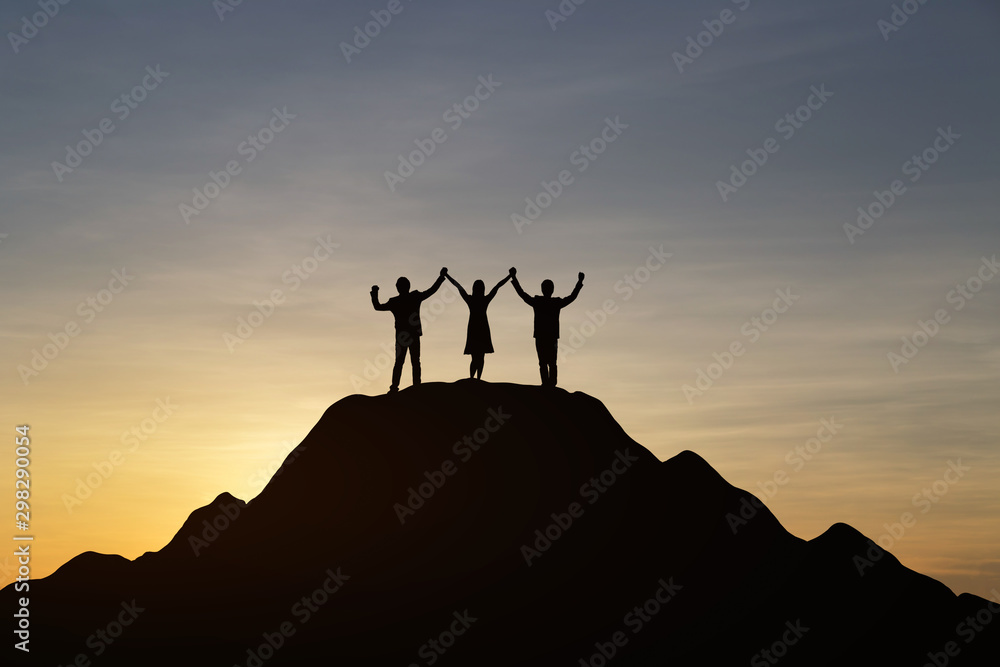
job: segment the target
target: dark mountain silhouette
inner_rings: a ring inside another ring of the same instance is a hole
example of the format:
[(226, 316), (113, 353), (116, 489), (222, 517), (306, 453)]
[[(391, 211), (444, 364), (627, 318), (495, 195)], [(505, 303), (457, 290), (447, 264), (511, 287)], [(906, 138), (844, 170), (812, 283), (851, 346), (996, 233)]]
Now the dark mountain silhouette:
[[(169, 544), (134, 560), (88, 553), (75, 558), (51, 576), (31, 583), (31, 663), (114, 665), (595, 665), (996, 665), (999, 623), (982, 624), (988, 601), (969, 595), (956, 596), (940, 583), (907, 569), (850, 527), (839, 523), (811, 542), (791, 536), (754, 496), (727, 483), (708, 463), (690, 451), (661, 462), (627, 435), (600, 402), (590, 396), (553, 389), (464, 380), (453, 384), (429, 383), (387, 396), (349, 396), (331, 407), (257, 498), (246, 504), (225, 493), (193, 513)], [(10, 586), (2, 591), (4, 609), (14, 609), (15, 594)], [(980, 612), (979, 630), (970, 635), (965, 619)], [(871, 563), (860, 576), (857, 556)]]

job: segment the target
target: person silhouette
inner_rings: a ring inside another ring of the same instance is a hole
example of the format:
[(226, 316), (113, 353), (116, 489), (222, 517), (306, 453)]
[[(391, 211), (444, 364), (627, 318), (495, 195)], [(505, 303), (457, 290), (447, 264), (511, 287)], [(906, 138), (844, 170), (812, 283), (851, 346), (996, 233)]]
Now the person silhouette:
[(484, 365), (485, 354), (494, 352), (489, 324), (487, 316), (487, 308), (499, 289), (512, 277), (509, 275), (495, 285), (489, 294), (485, 294), (485, 283), (481, 280), (476, 280), (473, 284), (473, 292), (471, 296), (450, 274), (445, 277), (458, 289), (461, 296), (469, 308), (469, 319), (467, 327), (467, 336), (464, 354), (471, 355), (470, 370), (470, 378), (481, 379)]
[(447, 267), (440, 270), (440, 275), (430, 288), (424, 291), (409, 291), (410, 283), (406, 277), (400, 277), (395, 284), (399, 295), (389, 298), (385, 304), (380, 304), (378, 295), (379, 287), (373, 284), (371, 291), (372, 303), (376, 311), (391, 311), (394, 317), (395, 339), (395, 361), (392, 373), (392, 383), (388, 393), (398, 392), (402, 369), (407, 350), (409, 350), (412, 369), (412, 385), (419, 385), (421, 381), (420, 352), (420, 340), (422, 330), (419, 310), (422, 302), (435, 293), (444, 281), (447, 273)]
[(553, 297), (554, 285), (552, 281), (547, 279), (541, 283), (542, 296), (528, 296), (521, 287), (516, 276), (516, 268), (512, 267), (509, 272), (514, 289), (524, 302), (534, 309), (534, 324), (533, 333), (539, 364), (542, 386), (555, 386), (557, 382), (557, 349), (559, 334), (559, 314), (561, 309), (574, 301), (577, 297), (583, 285), (584, 273), (580, 272), (575, 288), (569, 296), (561, 298)]

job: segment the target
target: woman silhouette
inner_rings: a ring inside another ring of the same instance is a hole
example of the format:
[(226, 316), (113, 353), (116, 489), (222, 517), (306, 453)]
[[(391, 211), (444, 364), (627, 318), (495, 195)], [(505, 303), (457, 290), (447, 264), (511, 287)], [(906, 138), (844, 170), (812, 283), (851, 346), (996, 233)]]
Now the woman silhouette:
[(467, 338), (464, 353), (472, 356), (470, 367), (470, 378), (481, 378), (484, 365), (485, 354), (494, 352), (489, 324), (487, 316), (487, 307), (499, 290), (512, 276), (508, 275), (491, 290), (489, 294), (485, 294), (485, 283), (481, 280), (476, 280), (473, 285), (473, 292), (470, 296), (457, 281), (449, 274), (445, 277), (458, 289), (461, 296), (469, 308), (470, 313), (467, 329)]

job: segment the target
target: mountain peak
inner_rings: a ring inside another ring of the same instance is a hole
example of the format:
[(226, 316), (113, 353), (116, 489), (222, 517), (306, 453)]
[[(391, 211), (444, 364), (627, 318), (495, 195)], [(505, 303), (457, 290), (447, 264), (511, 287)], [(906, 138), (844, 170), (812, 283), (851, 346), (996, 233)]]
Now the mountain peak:
[[(267, 665), (300, 665), (325, 660), (357, 665), (428, 664), (444, 656), (452, 664), (599, 664), (614, 657), (615, 664), (742, 664), (783, 635), (789, 622), (809, 629), (781, 664), (898, 664), (900, 657), (917, 661), (954, 634), (954, 627), (977, 599), (960, 601), (941, 585), (885, 557), (871, 576), (859, 576), (854, 558), (869, 542), (841, 523), (809, 543), (790, 535), (758, 498), (729, 484), (698, 454), (685, 450), (663, 462), (630, 438), (598, 399), (559, 389), (465, 380), (453, 383), (429, 383), (384, 396), (349, 396), (331, 406), (257, 497), (246, 503), (225, 492), (191, 515), (167, 546), (131, 562), (113, 561), (114, 576), (96, 582), (86, 571), (110, 561), (78, 558), (51, 578), (33, 583), (33, 618), (49, 659), (65, 660), (80, 652), (80, 640), (124, 600), (139, 600), (152, 611), (101, 658), (103, 664), (135, 664), (155, 658), (197, 664), (250, 664), (260, 659), (260, 641), (283, 627), (289, 629), (278, 650), (270, 645)], [(427, 642), (451, 632), (446, 657)], [(996, 635), (984, 636), (975, 650), (995, 647)], [(86, 608), (66, 602), (69, 595), (88, 600)]]

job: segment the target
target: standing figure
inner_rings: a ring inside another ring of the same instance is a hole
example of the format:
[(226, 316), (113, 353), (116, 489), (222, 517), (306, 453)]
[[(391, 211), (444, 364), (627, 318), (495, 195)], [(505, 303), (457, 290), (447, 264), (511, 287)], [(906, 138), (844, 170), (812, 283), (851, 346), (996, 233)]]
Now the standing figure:
[(445, 276), (458, 289), (461, 296), (469, 308), (469, 319), (467, 329), (467, 337), (464, 354), (471, 355), (472, 359), (470, 365), (470, 378), (481, 379), (484, 365), (485, 354), (494, 352), (487, 314), (488, 306), (499, 290), (513, 276), (509, 275), (495, 285), (489, 294), (485, 294), (485, 283), (481, 280), (476, 280), (473, 285), (473, 292), (471, 297), (459, 283), (450, 276)]
[(384, 304), (379, 303), (377, 284), (372, 287), (371, 296), (373, 307), (379, 311), (391, 311), (394, 316), (395, 338), (395, 361), (392, 374), (392, 383), (388, 393), (397, 392), (407, 350), (409, 350), (412, 368), (412, 377), (413, 385), (419, 385), (421, 381), (420, 354), (420, 338), (422, 330), (419, 310), (421, 303), (437, 291), (443, 282), (447, 273), (447, 268), (442, 268), (438, 278), (428, 290), (422, 292), (409, 290), (410, 284), (406, 277), (400, 277), (396, 282), (398, 295), (391, 298)]
[(553, 297), (554, 285), (552, 281), (547, 279), (541, 283), (542, 296), (530, 296), (523, 291), (516, 277), (516, 269), (512, 267), (509, 272), (514, 288), (523, 301), (534, 309), (534, 328), (533, 332), (539, 364), (542, 386), (555, 386), (557, 382), (557, 349), (559, 334), (559, 311), (574, 301), (577, 297), (583, 285), (584, 273), (578, 273), (578, 282), (570, 295), (563, 298)]

